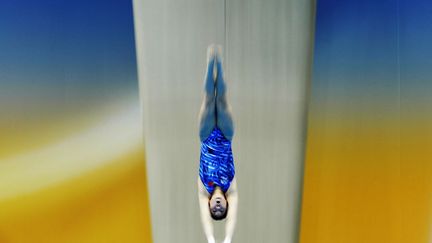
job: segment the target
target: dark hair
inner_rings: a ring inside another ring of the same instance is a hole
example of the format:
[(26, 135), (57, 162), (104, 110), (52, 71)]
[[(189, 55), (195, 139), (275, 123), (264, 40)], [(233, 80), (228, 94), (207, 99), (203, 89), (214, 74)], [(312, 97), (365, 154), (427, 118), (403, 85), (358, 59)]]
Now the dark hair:
[(217, 221), (225, 219), (227, 215), (228, 209), (228, 202), (227, 200), (227, 205), (225, 211), (223, 215), (216, 215), (211, 211), (213, 210), (209, 210), (210, 212), (210, 214), (213, 220)]

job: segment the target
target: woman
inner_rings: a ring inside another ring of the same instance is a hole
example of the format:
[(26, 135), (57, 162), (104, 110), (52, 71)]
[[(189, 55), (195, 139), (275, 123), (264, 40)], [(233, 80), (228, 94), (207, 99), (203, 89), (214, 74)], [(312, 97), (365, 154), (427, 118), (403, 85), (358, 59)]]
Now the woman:
[(206, 236), (209, 243), (215, 243), (212, 220), (221, 220), (226, 218), (224, 243), (230, 243), (235, 228), (238, 199), (237, 188), (233, 158), (231, 147), (231, 141), (234, 133), (234, 129), (232, 117), (229, 106), (226, 99), (226, 84), (223, 75), (221, 53), (221, 48), (213, 45), (208, 47), (207, 58), (207, 70), (204, 82), (204, 88), (205, 94), (199, 117), (200, 127), (201, 151), (198, 184), (198, 190), (201, 213), (201, 218)]

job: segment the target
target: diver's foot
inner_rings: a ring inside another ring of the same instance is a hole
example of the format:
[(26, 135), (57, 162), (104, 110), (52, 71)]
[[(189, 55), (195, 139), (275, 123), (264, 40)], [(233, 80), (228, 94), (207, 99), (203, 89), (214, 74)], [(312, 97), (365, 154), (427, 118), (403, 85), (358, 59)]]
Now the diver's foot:
[(208, 46), (207, 51), (207, 70), (204, 82), (204, 88), (206, 93), (211, 96), (214, 96), (215, 88), (215, 77), (216, 79), (215, 70), (214, 72), (215, 68), (216, 55), (215, 46), (216, 45), (212, 44)]
[(223, 50), (222, 45), (216, 45), (214, 46), (215, 50), (215, 54), (217, 59), (217, 62), (222, 63), (223, 61)]
[(221, 45), (217, 45), (216, 48), (216, 67), (217, 71), (216, 86), (216, 91), (217, 95), (221, 97), (222, 96), (224, 95), (226, 90), (226, 86), (223, 69), (222, 47)]
[(216, 56), (216, 45), (214, 44), (210, 44), (207, 49), (207, 63), (208, 63), (213, 60)]

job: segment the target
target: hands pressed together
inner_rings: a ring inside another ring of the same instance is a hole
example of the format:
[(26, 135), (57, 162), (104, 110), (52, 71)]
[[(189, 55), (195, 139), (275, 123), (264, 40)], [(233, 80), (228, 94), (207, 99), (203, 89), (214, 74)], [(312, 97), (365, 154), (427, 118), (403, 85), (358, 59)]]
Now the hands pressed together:
[(224, 238), (226, 239), (222, 242), (225, 243), (231, 243), (231, 239), (229, 238)]
[[(208, 239), (208, 243), (216, 243), (215, 239), (213, 238), (215, 237), (209, 237)], [(226, 237), (224, 241), (222, 242), (225, 243), (231, 243), (231, 239), (227, 237)]]

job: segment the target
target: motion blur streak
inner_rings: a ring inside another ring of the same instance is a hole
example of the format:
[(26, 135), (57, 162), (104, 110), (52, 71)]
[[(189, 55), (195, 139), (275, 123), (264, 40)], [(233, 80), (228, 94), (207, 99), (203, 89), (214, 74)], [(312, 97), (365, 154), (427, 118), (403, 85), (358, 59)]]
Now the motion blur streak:
[[(126, 108), (124, 112), (120, 112), (105, 120), (86, 131), (80, 132), (59, 142), (39, 149), (0, 160), (0, 200), (24, 193), (33, 191), (48, 185), (72, 178), (82, 173), (102, 166), (106, 166), (110, 160), (120, 158), (132, 150), (140, 150), (141, 134), (135, 131), (140, 131), (139, 123), (135, 121), (140, 120), (139, 111), (136, 107)], [(27, 180), (32, 183), (26, 183)]]

